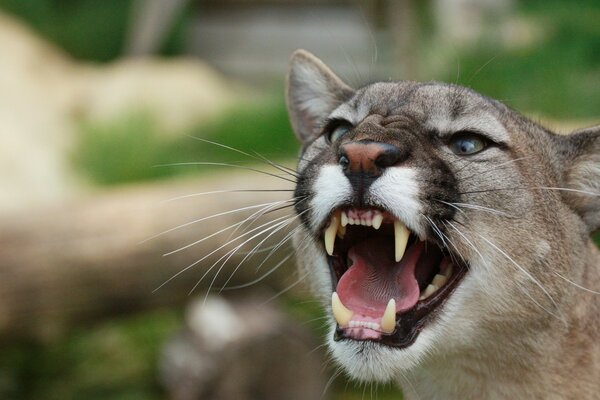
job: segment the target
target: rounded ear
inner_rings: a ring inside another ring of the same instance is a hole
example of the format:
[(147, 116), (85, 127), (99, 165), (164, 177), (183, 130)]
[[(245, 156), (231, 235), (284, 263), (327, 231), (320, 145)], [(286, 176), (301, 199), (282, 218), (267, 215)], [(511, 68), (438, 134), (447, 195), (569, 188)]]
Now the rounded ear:
[(567, 143), (567, 150), (563, 152), (567, 159), (567, 167), (565, 171), (563, 185), (565, 189), (562, 193), (567, 202), (583, 219), (591, 233), (600, 229), (600, 126), (579, 130), (565, 137)]
[(299, 140), (304, 143), (314, 139), (318, 133), (325, 118), (338, 106), (349, 99), (355, 92), (339, 78), (319, 59), (305, 50), (296, 50), (291, 56), (286, 85), (286, 101), (291, 124), (294, 131)]

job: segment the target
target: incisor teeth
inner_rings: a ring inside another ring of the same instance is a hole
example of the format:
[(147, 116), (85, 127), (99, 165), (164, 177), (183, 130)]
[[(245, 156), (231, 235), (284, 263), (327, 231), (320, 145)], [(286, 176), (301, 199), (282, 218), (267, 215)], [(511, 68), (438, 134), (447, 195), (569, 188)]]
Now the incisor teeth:
[(394, 222), (395, 246), (395, 261), (399, 262), (402, 258), (406, 249), (407, 244), (409, 237), (409, 231), (407, 227), (403, 223), (396, 219)]
[(393, 298), (389, 300), (384, 313), (381, 319), (380, 328), (385, 333), (391, 333), (394, 331), (396, 323), (396, 303)]
[(447, 277), (443, 275), (437, 274), (433, 277), (432, 284), (438, 287), (438, 288), (443, 286), (447, 281)]
[(381, 214), (376, 214), (373, 218), (372, 220), (372, 224), (373, 228), (377, 230), (379, 229), (381, 225), (383, 220), (383, 216)]
[(337, 213), (332, 215), (329, 226), (325, 229), (324, 237), (325, 247), (328, 254), (331, 255), (333, 254), (334, 245), (336, 234), (338, 230), (339, 222), (340, 220), (339, 213)]
[(336, 321), (341, 328), (347, 326), (353, 316), (353, 312), (345, 307), (342, 303), (338, 296), (336, 292), (332, 292), (332, 309), (333, 315)]
[(348, 223), (348, 218), (345, 212), (343, 210), (341, 213), (341, 226), (345, 227)]

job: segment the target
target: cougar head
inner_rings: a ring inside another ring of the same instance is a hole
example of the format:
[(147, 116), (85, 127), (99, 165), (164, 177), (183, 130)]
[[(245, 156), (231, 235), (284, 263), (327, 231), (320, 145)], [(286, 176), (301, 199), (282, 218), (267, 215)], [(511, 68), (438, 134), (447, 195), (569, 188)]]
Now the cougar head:
[(334, 357), (354, 379), (385, 381), (435, 361), (461, 354), (476, 354), (482, 358), (530, 349), (565, 324), (578, 289), (571, 283), (582, 282), (589, 236), (600, 224), (600, 190), (600, 129), (589, 129), (570, 135), (556, 135), (498, 102), (461, 86), (434, 82), (418, 83), (409, 81), (373, 83), (356, 90), (348, 86), (317, 58), (302, 49), (293, 54), (287, 81), (287, 104), (292, 126), (302, 145), (294, 205), (302, 223), (294, 238), (299, 268), (331, 315), (330, 349)]

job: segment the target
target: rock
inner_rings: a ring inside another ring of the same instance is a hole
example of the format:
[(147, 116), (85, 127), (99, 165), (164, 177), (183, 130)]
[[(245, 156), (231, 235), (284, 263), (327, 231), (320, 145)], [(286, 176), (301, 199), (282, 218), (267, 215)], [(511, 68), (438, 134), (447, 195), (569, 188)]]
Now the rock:
[(198, 400), (202, 399), (225, 400), (287, 400), (324, 399), (323, 360), (321, 354), (313, 351), (317, 346), (305, 327), (278, 311), (272, 303), (263, 304), (261, 300), (254, 298), (227, 299), (213, 295), (204, 303), (200, 299), (190, 305), (186, 314), (186, 328), (166, 342), (159, 366), (160, 379), (170, 398), (176, 400)]

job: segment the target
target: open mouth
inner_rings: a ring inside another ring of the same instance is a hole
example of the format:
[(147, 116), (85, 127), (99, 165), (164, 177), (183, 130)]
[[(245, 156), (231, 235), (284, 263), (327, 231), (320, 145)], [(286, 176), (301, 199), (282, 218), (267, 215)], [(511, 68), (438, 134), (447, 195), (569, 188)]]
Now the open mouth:
[(456, 287), (467, 271), (467, 265), (445, 247), (430, 241), (422, 241), (399, 220), (385, 210), (345, 208), (334, 210), (324, 231), (324, 242), (333, 279), (332, 309), (337, 325), (335, 339), (371, 340), (395, 347), (406, 347), (412, 344), (422, 329), (434, 316)]

